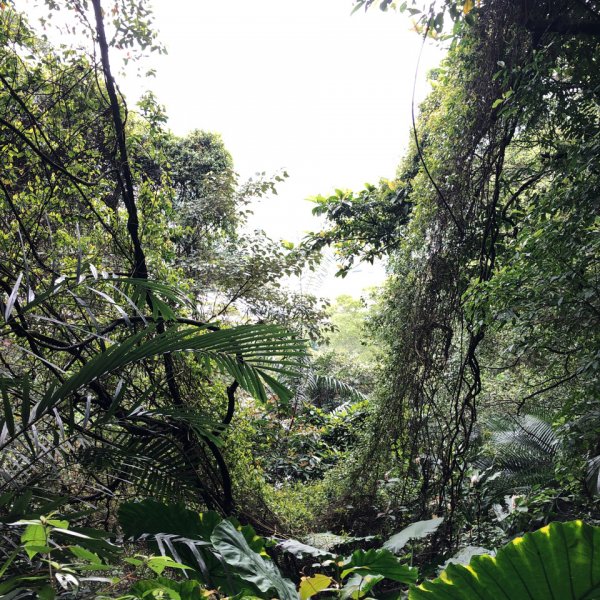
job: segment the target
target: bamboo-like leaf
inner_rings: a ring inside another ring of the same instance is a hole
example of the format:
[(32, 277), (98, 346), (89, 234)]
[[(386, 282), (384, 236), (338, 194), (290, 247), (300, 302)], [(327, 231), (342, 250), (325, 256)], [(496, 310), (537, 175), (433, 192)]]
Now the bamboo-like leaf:
[(128, 325), (130, 325), (130, 321), (129, 316), (125, 310), (108, 294), (99, 290), (93, 288), (89, 286), (86, 286), (90, 291), (98, 295), (106, 300), (114, 307)]
[(15, 422), (13, 413), (8, 393), (7, 386), (5, 380), (0, 380), (0, 388), (2, 397), (3, 405), (3, 413), (4, 421), (9, 435), (12, 436), (15, 434)]
[(30, 379), (28, 375), (24, 375), (22, 382), (22, 387), (21, 410), (21, 423), (23, 428), (26, 428), (29, 423), (30, 413)]
[(130, 306), (140, 317), (145, 326), (147, 325), (147, 321), (143, 313), (130, 296), (118, 287), (112, 283), (108, 283), (109, 287), (110, 287), (118, 293), (122, 295)]
[(259, 370), (261, 377), (278, 397), (280, 401), (285, 402), (289, 402), (293, 396), (293, 392), (292, 392), (286, 387), (278, 381), (266, 373), (264, 369)]
[(108, 409), (104, 413), (101, 418), (101, 422), (109, 422), (112, 418), (116, 412), (124, 395), (126, 388), (124, 384), (124, 380), (120, 379), (115, 390), (112, 401)]
[(20, 273), (17, 278), (17, 280), (7, 300), (5, 308), (4, 316), (6, 323), (10, 319), (15, 303), (17, 299), (19, 289), (23, 275), (23, 273)]

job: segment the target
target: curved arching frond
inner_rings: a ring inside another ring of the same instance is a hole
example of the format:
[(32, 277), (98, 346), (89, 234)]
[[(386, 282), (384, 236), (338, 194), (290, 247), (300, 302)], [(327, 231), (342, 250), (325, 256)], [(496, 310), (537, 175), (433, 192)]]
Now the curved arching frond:
[(488, 472), (487, 484), (499, 494), (521, 492), (536, 484), (548, 484), (554, 480), (554, 463), (558, 447), (558, 438), (550, 422), (539, 415), (525, 414), (517, 416), (498, 417), (485, 421), (482, 425), (483, 430), (487, 432), (487, 439), (482, 456), (475, 461), (475, 466)]

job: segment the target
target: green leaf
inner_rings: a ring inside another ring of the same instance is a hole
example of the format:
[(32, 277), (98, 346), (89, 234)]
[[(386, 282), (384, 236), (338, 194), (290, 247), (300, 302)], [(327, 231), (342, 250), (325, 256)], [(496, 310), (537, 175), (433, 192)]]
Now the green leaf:
[(332, 581), (332, 578), (322, 574), (317, 574), (311, 577), (302, 577), (299, 588), (300, 600), (307, 600), (311, 597), (328, 588)]
[(17, 547), (12, 553), (10, 553), (6, 560), (2, 565), (0, 568), (0, 581), (6, 571), (20, 551), (20, 548)]
[(209, 541), (213, 530), (222, 519), (216, 512), (210, 511), (200, 514), (194, 511), (187, 509), (182, 505), (177, 504), (167, 505), (150, 499), (140, 502), (124, 502), (119, 508), (118, 514), (119, 522), (123, 530), (125, 537), (131, 537), (135, 539), (145, 534), (156, 534), (161, 533), (172, 534)]
[(38, 589), (37, 592), (38, 598), (41, 600), (52, 600), (56, 597), (56, 593), (54, 589), (49, 585), (45, 585)]
[(52, 526), (53, 527), (65, 530), (69, 528), (69, 522), (65, 520), (49, 519), (46, 520), (47, 524)]
[(288, 552), (301, 559), (305, 556), (309, 556), (323, 558), (332, 558), (335, 556), (327, 551), (298, 541), (293, 539), (288, 539), (278, 544), (278, 548), (284, 552)]
[(118, 344), (114, 344), (88, 361), (82, 368), (42, 401), (38, 411), (38, 416), (45, 410), (53, 406), (66, 396), (95, 380), (118, 369), (139, 361), (163, 354), (182, 351), (194, 351), (215, 362), (220, 368), (238, 380), (241, 386), (257, 398), (266, 402), (267, 396), (259, 374), (270, 384), (277, 388), (277, 393), (284, 394), (287, 390), (263, 372), (267, 370), (287, 374), (296, 374), (301, 365), (300, 359), (305, 355), (305, 344), (280, 327), (263, 325), (238, 326), (234, 328), (208, 332), (198, 327), (173, 327), (162, 333), (148, 339), (157, 327), (151, 325)]
[(367, 551), (359, 550), (355, 551), (352, 556), (346, 559), (342, 565), (345, 569), (341, 572), (341, 577), (344, 578), (351, 573), (355, 573), (361, 575), (377, 574), (392, 580), (404, 583), (411, 583), (417, 580), (417, 569), (405, 565), (387, 549), (372, 549)]
[(383, 548), (387, 549), (395, 553), (400, 551), (410, 539), (421, 539), (432, 533), (434, 533), (443, 521), (443, 517), (415, 522), (390, 538), (383, 544)]
[(22, 382), (22, 394), (21, 417), (21, 421), (23, 429), (25, 429), (29, 423), (30, 411), (30, 381), (29, 376), (25, 375)]
[(142, 566), (144, 563), (144, 561), (140, 559), (129, 557), (124, 557), (123, 561), (136, 567)]
[(228, 521), (222, 521), (214, 530), (210, 540), (229, 566), (233, 567), (235, 573), (245, 580), (254, 584), (263, 592), (276, 591), (280, 600), (297, 600), (298, 595), (292, 582), (282, 577), (277, 568), (273, 563), (264, 559), (251, 549), (243, 535)]
[(162, 598), (168, 597), (174, 600), (182, 600), (179, 591), (169, 584), (176, 582), (170, 582), (155, 580), (145, 580), (136, 584), (132, 589), (136, 594), (138, 596), (142, 598)]
[(358, 574), (354, 574), (343, 587), (341, 591), (341, 600), (347, 600), (351, 598), (357, 600), (365, 595), (379, 582), (385, 578), (381, 575), (367, 575), (363, 576)]
[(97, 564), (102, 565), (102, 561), (98, 555), (80, 546), (69, 546), (69, 549), (72, 554), (78, 558), (86, 560), (95, 565)]
[(499, 550), (495, 558), (488, 555), (475, 556), (467, 567), (451, 564), (435, 581), (428, 581), (410, 590), (409, 600), (445, 600), (449, 598), (460, 600), (479, 600), (483, 598), (495, 598), (509, 600), (545, 600), (553, 598), (563, 600), (591, 600), (600, 597), (600, 528), (587, 525), (580, 521), (574, 521), (567, 523), (553, 523), (537, 531), (517, 538)]
[(32, 523), (27, 526), (21, 537), (21, 541), (23, 544), (26, 552), (31, 560), (38, 552), (47, 552), (50, 550), (47, 546), (47, 537), (46, 528), (42, 525), (38, 523)]
[(174, 581), (161, 577), (150, 580), (142, 580), (135, 583), (130, 590), (137, 598), (149, 598), (163, 596), (167, 596), (176, 600), (200, 600), (203, 596), (203, 591), (197, 581), (190, 580), (180, 581)]
[(14, 417), (8, 393), (6, 384), (4, 380), (0, 380), (0, 387), (2, 396), (3, 406), (3, 412), (4, 422), (7, 428), (9, 434), (12, 436), (15, 434), (15, 424)]
[(155, 556), (148, 559), (146, 564), (150, 569), (158, 575), (161, 575), (165, 568), (174, 568), (184, 570), (189, 570), (189, 567), (173, 560), (170, 556)]

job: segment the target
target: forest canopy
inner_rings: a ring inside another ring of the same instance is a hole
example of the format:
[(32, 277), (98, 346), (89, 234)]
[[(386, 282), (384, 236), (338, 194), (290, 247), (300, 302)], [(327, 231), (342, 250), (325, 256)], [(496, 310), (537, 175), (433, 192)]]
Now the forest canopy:
[[(315, 196), (314, 213), (327, 219), (299, 245), (279, 242), (246, 226), (252, 201), (275, 192), (286, 171), (242, 181), (219, 133), (194, 130), (183, 136), (172, 134), (158, 99), (150, 92), (131, 108), (120, 90), (115, 62), (163, 52), (148, 6), (139, 0), (46, 2), (41, 27), (12, 1), (0, 3), (0, 284), (3, 291), (0, 364), (0, 598), (412, 598), (597, 598), (600, 587), (600, 503), (600, 231), (599, 203), (600, 171), (600, 4), (594, 0), (440, 2), (423, 8), (416, 2), (356, 0), (354, 10), (397, 10), (410, 14), (419, 36), (447, 46), (446, 58), (429, 75), (432, 91), (407, 123), (412, 139), (395, 175), (363, 189)], [(365, 299), (341, 297), (331, 305), (288, 284), (319, 265), (324, 247), (334, 248), (342, 277), (358, 263), (386, 260), (388, 280)], [(68, 29), (88, 41), (88, 50), (53, 42), (47, 30), (59, 12)]]

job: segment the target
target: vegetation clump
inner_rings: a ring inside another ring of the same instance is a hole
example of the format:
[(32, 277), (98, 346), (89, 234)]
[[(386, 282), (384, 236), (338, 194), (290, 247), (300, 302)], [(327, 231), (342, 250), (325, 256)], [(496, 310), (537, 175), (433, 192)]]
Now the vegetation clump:
[[(11, 1), (0, 4), (1, 259), (0, 458), (0, 598), (74, 598), (301, 598), (600, 598), (600, 366), (599, 227), (600, 168), (599, 71), (600, 5), (594, 0), (439, 2), (424, 10), (414, 2), (379, 2), (380, 9), (408, 11), (421, 35), (448, 43), (447, 58), (430, 75), (433, 90), (413, 119), (411, 144), (394, 177), (359, 190), (314, 197), (314, 213), (326, 217), (325, 226), (297, 247), (246, 229), (250, 202), (275, 191), (287, 172), (241, 182), (220, 136), (196, 130), (181, 138), (166, 129), (166, 114), (151, 93), (130, 110), (118, 88), (111, 60), (128, 48), (128, 60), (161, 50), (145, 2), (118, 0), (110, 10), (100, 0), (48, 2), (44, 27), (63, 9), (69, 31), (90, 42), (89, 51), (51, 43)], [(288, 289), (283, 282), (318, 268), (322, 248), (334, 247), (343, 277), (359, 261), (386, 260), (388, 280), (365, 301), (342, 296), (333, 304)], [(355, 9), (372, 9), (373, 0), (356, 0)]]

